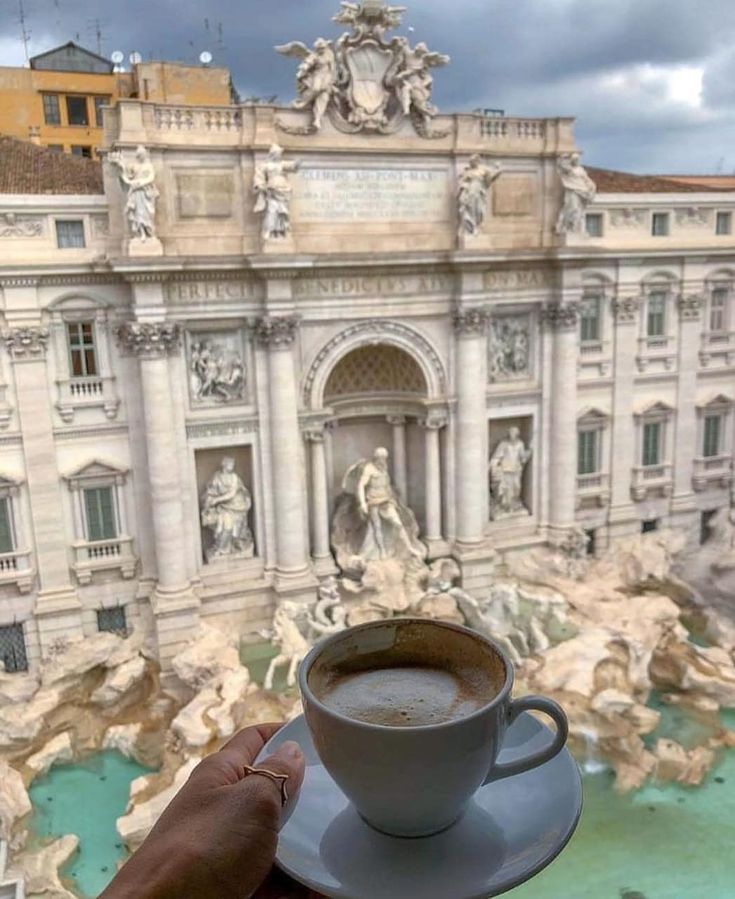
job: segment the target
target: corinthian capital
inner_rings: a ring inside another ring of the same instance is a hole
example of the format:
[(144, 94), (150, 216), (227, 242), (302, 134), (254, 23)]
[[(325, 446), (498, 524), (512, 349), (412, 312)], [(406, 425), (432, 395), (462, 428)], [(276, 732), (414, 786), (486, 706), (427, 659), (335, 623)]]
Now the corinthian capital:
[(458, 336), (469, 335), (485, 335), (490, 317), (489, 311), (484, 307), (465, 308), (464, 309), (458, 308), (453, 311), (453, 322), (455, 330)]
[(255, 327), (255, 337), (261, 345), (270, 348), (287, 348), (292, 346), (296, 339), (301, 319), (300, 315), (292, 315), (288, 316), (265, 316), (257, 320)]
[(680, 315), (683, 320), (696, 321), (700, 319), (702, 310), (705, 304), (704, 298), (699, 295), (682, 295), (678, 301)]
[(49, 338), (49, 332), (46, 328), (38, 327), (19, 327), (3, 331), (3, 339), (10, 356), (14, 359), (44, 358)]
[(569, 302), (555, 302), (545, 306), (542, 312), (542, 321), (554, 331), (574, 330), (578, 326), (581, 304), (577, 301)]
[(116, 334), (117, 342), (123, 352), (140, 357), (158, 358), (177, 354), (181, 345), (181, 328), (179, 324), (170, 322), (152, 323), (127, 322), (117, 327)]

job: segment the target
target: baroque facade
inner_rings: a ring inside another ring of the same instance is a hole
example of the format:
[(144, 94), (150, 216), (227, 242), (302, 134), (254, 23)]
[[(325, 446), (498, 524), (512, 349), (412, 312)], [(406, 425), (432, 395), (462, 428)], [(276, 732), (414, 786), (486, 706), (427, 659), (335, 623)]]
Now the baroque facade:
[[(62, 642), (102, 629), (141, 626), (155, 636), (164, 666), (201, 619), (255, 635), (281, 600), (312, 597), (318, 581), (336, 571), (329, 530), (346, 471), (381, 445), (389, 449), (393, 484), (415, 515), (431, 558), (455, 557), (469, 590), (481, 593), (505, 554), (550, 542), (560, 544), (582, 528), (601, 552), (614, 538), (669, 524), (696, 535), (709, 516), (731, 502), (735, 432), (735, 194), (658, 178), (623, 178), (579, 164), (571, 120), (442, 115), (431, 105), (431, 72), (448, 58), (386, 34), (400, 21), (379, 18), (381, 4), (365, 3), (342, 39), (290, 52), (301, 59), (297, 106), (185, 107), (122, 99), (106, 119), (104, 144), (116, 164), (105, 164), (104, 196), (0, 196), (0, 284), (2, 302), (0, 369), (0, 649), (7, 668), (33, 667)], [(500, 457), (521, 458), (505, 514), (496, 514)]]

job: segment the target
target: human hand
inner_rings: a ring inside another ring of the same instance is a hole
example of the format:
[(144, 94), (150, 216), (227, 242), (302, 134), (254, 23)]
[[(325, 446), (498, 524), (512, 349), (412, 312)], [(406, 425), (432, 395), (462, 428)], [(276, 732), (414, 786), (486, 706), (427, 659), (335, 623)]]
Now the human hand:
[[(282, 725), (269, 724), (249, 728), (239, 733), (222, 749), (204, 759), (163, 813), (144, 843), (121, 870), (99, 899), (265, 899), (317, 899), (317, 895), (298, 886), (273, 868), (281, 816), (281, 789), (275, 782), (265, 776), (246, 773), (245, 766), (251, 766), (265, 744)], [(297, 743), (288, 742), (257, 766), (287, 776), (286, 787), (289, 797), (294, 797), (303, 782), (306, 762)]]

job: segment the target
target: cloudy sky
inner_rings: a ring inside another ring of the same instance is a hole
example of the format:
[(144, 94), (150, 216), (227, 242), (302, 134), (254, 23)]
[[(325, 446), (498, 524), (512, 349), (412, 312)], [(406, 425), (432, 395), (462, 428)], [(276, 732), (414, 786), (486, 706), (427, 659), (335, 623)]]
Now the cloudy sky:
[[(452, 65), (437, 74), (435, 96), (443, 111), (459, 111), (482, 107), (504, 108), (509, 115), (576, 116), (578, 140), (589, 164), (645, 172), (735, 172), (735, 0), (406, 0), (410, 7), (403, 27), (415, 29), (410, 35), (452, 55)], [(195, 61), (201, 51), (209, 48), (217, 62), (230, 67), (241, 96), (278, 94), (283, 101), (292, 100), (294, 63), (273, 53), (273, 44), (339, 34), (330, 21), (339, 4), (333, 0), (133, 0), (24, 0), (31, 55), (72, 39), (96, 50), (95, 17), (100, 17), (103, 53), (138, 50), (145, 57)], [(16, 65), (24, 63), (17, 0), (0, 0), (0, 64)]]

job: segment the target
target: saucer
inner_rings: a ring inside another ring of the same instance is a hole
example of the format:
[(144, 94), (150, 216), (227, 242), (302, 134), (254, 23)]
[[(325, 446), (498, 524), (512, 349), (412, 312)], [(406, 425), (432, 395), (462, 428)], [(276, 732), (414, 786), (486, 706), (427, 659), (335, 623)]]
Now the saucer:
[[(288, 739), (300, 743), (308, 764), (305, 779), (298, 801), (288, 810), (288, 820), (281, 831), (276, 862), (294, 880), (332, 899), (486, 899), (512, 889), (536, 875), (563, 850), (577, 826), (582, 806), (582, 784), (578, 766), (566, 749), (549, 762), (533, 770), (481, 787), (463, 818), (446, 832), (422, 839), (403, 839), (380, 834), (364, 822), (320, 763), (302, 715), (284, 727), (261, 752), (260, 761)], [(498, 760), (508, 762), (544, 745), (553, 738), (550, 731), (529, 714), (522, 713), (508, 731)]]

